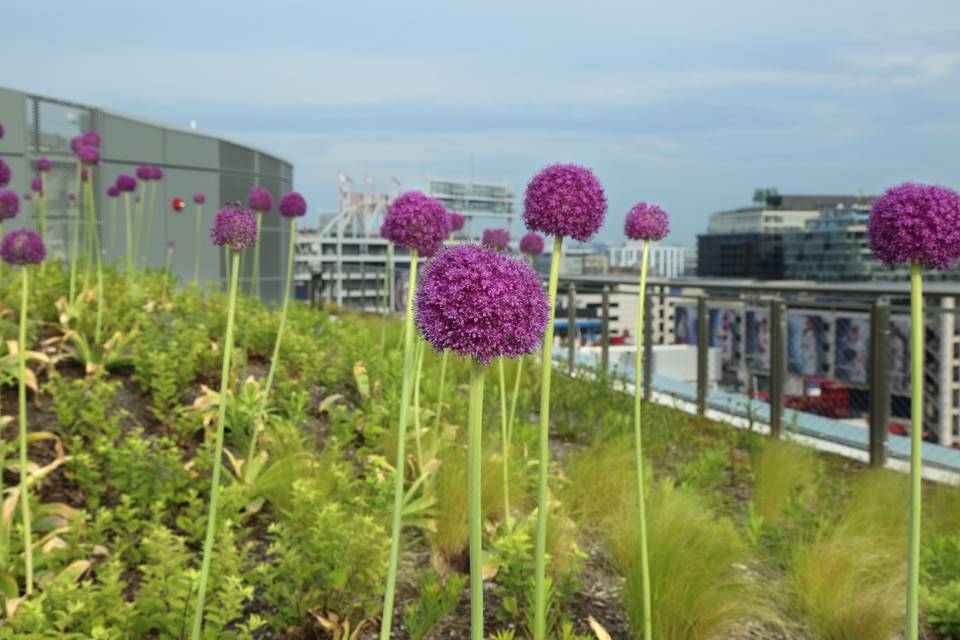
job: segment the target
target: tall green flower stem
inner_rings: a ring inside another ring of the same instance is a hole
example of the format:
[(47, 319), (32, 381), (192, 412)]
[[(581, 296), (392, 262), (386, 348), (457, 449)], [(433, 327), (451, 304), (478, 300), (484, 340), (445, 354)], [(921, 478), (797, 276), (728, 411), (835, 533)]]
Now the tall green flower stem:
[(481, 468), (482, 464), (482, 416), (485, 366), (477, 360), (472, 360), (468, 412), (468, 479), (469, 537), (470, 566), (471, 640), (483, 640), (483, 577), (481, 500), (482, 488)]
[(74, 304), (76, 299), (76, 289), (79, 243), (80, 212), (75, 204), (68, 206), (68, 223), (70, 226), (70, 233), (71, 237), (70, 244), (69, 287), (69, 301), (71, 308)]
[(110, 241), (109, 245), (110, 249), (110, 254), (114, 255), (116, 249), (117, 223), (117, 200), (114, 196), (111, 200), (110, 235)]
[(200, 263), (200, 252), (202, 232), (203, 205), (198, 203), (196, 206), (195, 233), (195, 249), (194, 272), (193, 281), (194, 285), (199, 285)]
[(436, 413), (436, 427), (439, 429), (442, 419), (444, 393), (446, 372), (449, 354), (449, 351), (445, 349), (441, 355), (440, 376), (438, 388), (438, 393)]
[(254, 296), (259, 297), (260, 291), (259, 273), (260, 253), (260, 239), (263, 215), (261, 212), (255, 212), (256, 224), (256, 243), (254, 247), (252, 274), (252, 281), (250, 289)]
[(416, 449), (417, 461), (418, 469), (422, 469), (423, 461), (422, 438), (422, 427), (420, 411), (420, 392), (423, 360), (425, 355), (425, 341), (418, 338), (416, 347), (415, 366), (414, 389), (413, 395), (414, 415), (414, 437)]
[(132, 251), (133, 261), (133, 269), (139, 265), (143, 230), (145, 204), (149, 187), (148, 183), (141, 182), (143, 189), (136, 202), (136, 206), (134, 216), (134, 226), (133, 230), (134, 236), (133, 253)]
[(643, 601), (643, 640), (652, 640), (652, 617), (645, 506), (644, 475), (642, 446), (641, 419), (642, 404), (641, 399), (641, 381), (644, 329), (645, 292), (648, 268), (650, 242), (647, 238), (643, 243), (637, 319), (636, 338), (634, 406), (635, 463), (637, 478), (638, 512), (639, 518), (639, 539)]
[(27, 266), (21, 266), (22, 285), (21, 290), (21, 303), (18, 342), (18, 372), (19, 376), (18, 387), (19, 422), (19, 468), (20, 494), (24, 542), (26, 595), (32, 594), (33, 588), (33, 556), (31, 518), (29, 500), (27, 449), (26, 391), (25, 376), (26, 332), (28, 293), (29, 288)]
[(128, 278), (132, 276), (134, 265), (133, 222), (131, 211), (131, 194), (128, 190), (123, 193), (124, 198), (125, 220), (126, 265), (126, 274)]
[(391, 542), (380, 634), (380, 640), (390, 640), (399, 556), (401, 524), (404, 494), (404, 473), (406, 457), (405, 447), (407, 423), (412, 392), (412, 374), (414, 366), (414, 323), (413, 304), (417, 273), (417, 250), (410, 250), (410, 266), (403, 339), (403, 359), (404, 366), (402, 382), (398, 429), (394, 486), (394, 501), (392, 517)]
[(88, 212), (88, 232), (90, 236), (92, 259), (95, 263), (97, 284), (96, 289), (97, 304), (95, 328), (95, 344), (100, 345), (103, 311), (103, 301), (104, 291), (101, 241), (96, 222), (96, 214), (93, 183), (91, 174), (86, 184), (85, 200)]
[(204, 604), (210, 569), (212, 550), (215, 534), (224, 436), (224, 432), (230, 373), (230, 361), (234, 346), (234, 326), (237, 296), (240, 252), (234, 251), (232, 257), (232, 267), (228, 299), (228, 314), (222, 364), (217, 426), (208, 516), (196, 605), (191, 636), (193, 640), (199, 640), (201, 636)]
[(386, 248), (386, 258), (384, 276), (383, 299), (383, 314), (381, 326), (381, 354), (385, 354), (386, 332), (387, 320), (389, 316), (389, 299), (391, 275), (393, 267), (393, 243), (388, 240)]
[(517, 358), (516, 372), (508, 416), (507, 427), (507, 441), (511, 442), (516, 413), (518, 398), (522, 376), (524, 357)]
[(917, 640), (919, 636), (919, 584), (922, 488), (922, 460), (921, 456), (923, 421), (923, 405), (924, 327), (921, 265), (915, 262), (911, 267), (911, 426), (910, 504), (908, 565), (907, 578), (907, 607), (906, 634), (907, 640)]
[[(260, 404), (259, 416), (264, 416), (275, 374), (286, 321), (290, 298), (296, 238), (296, 217), (290, 217), (290, 238), (284, 288), (284, 294), (277, 335), (266, 380), (262, 394)], [(257, 444), (258, 432), (255, 430), (251, 437), (251, 441), (248, 452), (246, 469), (250, 469), (254, 458)]]
[(146, 217), (146, 234), (144, 238), (143, 250), (144, 267), (149, 266), (149, 260), (146, 247), (150, 246), (153, 225), (156, 209), (156, 204), (157, 186), (158, 180), (151, 180), (145, 188), (145, 193), (149, 188), (150, 196), (147, 204)]
[(502, 462), (504, 509), (504, 517), (508, 530), (511, 528), (511, 515), (509, 481), (510, 440), (508, 434), (508, 420), (507, 411), (506, 388), (503, 358), (499, 358), (498, 362), (500, 405), (501, 425)]
[(545, 640), (547, 635), (546, 622), (546, 552), (548, 517), (548, 479), (550, 458), (549, 445), (550, 389), (556, 301), (560, 260), (562, 251), (562, 235), (555, 235), (554, 240), (548, 289), (549, 315), (542, 346), (540, 416), (538, 452), (538, 502), (535, 553), (535, 591), (534, 636), (535, 640)]
[[(38, 231), (46, 247), (47, 239), (47, 177), (46, 172), (40, 172), (41, 187), (41, 191), (38, 197)], [(41, 273), (45, 272), (46, 261), (41, 263)]]

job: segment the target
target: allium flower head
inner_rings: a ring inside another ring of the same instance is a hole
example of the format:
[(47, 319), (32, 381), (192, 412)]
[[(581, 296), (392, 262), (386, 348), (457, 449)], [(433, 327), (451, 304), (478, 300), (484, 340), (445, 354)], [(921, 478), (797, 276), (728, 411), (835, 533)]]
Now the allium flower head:
[(2, 158), (0, 158), (0, 188), (5, 187), (8, 185), (12, 177), (12, 173), (10, 168)]
[(67, 198), (68, 202), (72, 203), (76, 201), (76, 194), (72, 192), (67, 193)]
[(201, 192), (198, 192), (193, 195), (193, 202), (196, 204), (204, 204), (206, 199), (205, 194)]
[(93, 146), (86, 145), (79, 148), (77, 155), (78, 159), (85, 165), (97, 165), (100, 161), (100, 154), (98, 148)]
[(22, 195), (23, 200), (27, 201), (31, 201), (32, 199), (32, 193), (28, 192), (27, 192)]
[(450, 212), (448, 213), (451, 232), (455, 232), (459, 231), (463, 229), (465, 224), (465, 220), (464, 216), (457, 212)]
[(389, 205), (381, 231), (383, 236), (399, 246), (416, 251), (422, 256), (431, 256), (437, 252), (450, 234), (450, 221), (446, 210), (441, 202), (420, 192), (412, 191), (401, 194)]
[(211, 233), (211, 239), (215, 245), (228, 247), (234, 251), (240, 251), (246, 248), (254, 246), (256, 242), (256, 222), (251, 211), (237, 208), (227, 207), (218, 210)]
[(278, 206), (278, 210), (280, 214), (286, 217), (299, 217), (305, 215), (307, 208), (307, 204), (302, 195), (297, 192), (289, 192), (282, 196)]
[(524, 221), (529, 229), (552, 235), (568, 236), (584, 242), (590, 239), (602, 225), (607, 206), (603, 188), (590, 170), (576, 164), (559, 164), (545, 167), (528, 183), (524, 203)]
[(465, 244), (443, 250), (424, 267), (423, 277), (416, 293), (415, 314), (420, 333), (438, 351), (450, 348), (460, 355), (472, 357), (486, 364), (499, 357), (515, 358), (533, 352), (539, 347), (548, 317), (548, 301), (539, 276), (524, 261), (476, 244)]
[(874, 202), (868, 224), (869, 246), (879, 260), (888, 265), (914, 263), (943, 270), (953, 267), (960, 259), (960, 194), (942, 186), (916, 184), (908, 182), (889, 189)]
[(37, 177), (31, 178), (31, 189), (35, 192), (42, 195), (43, 182), (41, 178)]
[(136, 172), (136, 177), (142, 181), (147, 181), (151, 180), (153, 176), (153, 172), (151, 167), (143, 165), (137, 167)]
[(14, 218), (19, 211), (19, 199), (16, 193), (11, 190), (0, 192), (0, 221)]
[(116, 184), (117, 188), (122, 192), (132, 192), (136, 190), (137, 182), (135, 178), (128, 175), (120, 175), (117, 177)]
[(81, 171), (81, 179), (82, 183), (87, 181), (89, 177), (89, 173), (88, 169), (84, 168)]
[(484, 229), (482, 237), (482, 245), (498, 250), (504, 250), (508, 247), (510, 239), (508, 229)]
[(271, 193), (265, 188), (258, 186), (251, 191), (248, 197), (248, 207), (252, 210), (261, 213), (269, 213), (273, 208), (274, 201)]
[(52, 169), (52, 164), (50, 160), (45, 157), (41, 157), (36, 162), (36, 167), (37, 171), (42, 172), (48, 172)]
[(535, 232), (529, 232), (521, 238), (519, 245), (520, 251), (523, 253), (533, 257), (541, 255), (544, 249), (544, 238)]
[(667, 213), (657, 205), (648, 204), (643, 201), (633, 206), (627, 214), (625, 224), (625, 234), (628, 238), (636, 240), (646, 240), (659, 241), (669, 234), (669, 221)]
[(101, 144), (101, 138), (100, 134), (95, 131), (88, 131), (81, 136), (81, 138), (83, 145), (88, 146), (99, 148)]
[(82, 135), (74, 137), (70, 139), (70, 149), (74, 154), (78, 153), (80, 148), (84, 146), (84, 141)]
[(164, 172), (162, 168), (157, 166), (152, 166), (154, 167), (150, 167), (151, 177), (152, 180), (161, 180), (164, 176)]
[(23, 265), (38, 264), (43, 261), (46, 255), (45, 245), (40, 235), (29, 229), (16, 229), (5, 235), (0, 246), (0, 257), (10, 265)]
[(121, 192), (118, 186), (113, 185), (108, 188), (106, 192), (108, 197), (115, 198), (119, 196)]

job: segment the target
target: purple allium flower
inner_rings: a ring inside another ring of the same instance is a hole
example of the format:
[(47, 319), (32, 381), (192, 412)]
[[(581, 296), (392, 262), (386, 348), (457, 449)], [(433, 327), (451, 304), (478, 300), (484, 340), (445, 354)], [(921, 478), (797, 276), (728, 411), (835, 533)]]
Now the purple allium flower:
[(68, 202), (72, 202), (71, 203), (76, 201), (76, 194), (72, 192), (67, 193), (67, 198)]
[(132, 192), (136, 190), (137, 182), (135, 178), (128, 175), (122, 174), (117, 177), (116, 184), (117, 188), (122, 192)]
[(43, 185), (43, 180), (39, 177), (35, 177), (31, 179), (31, 187), (32, 191), (36, 192), (42, 195)]
[(256, 242), (256, 222), (251, 211), (237, 208), (228, 207), (218, 210), (211, 233), (211, 238), (214, 244), (220, 246), (226, 246), (235, 251), (240, 251), (246, 248), (254, 246)]
[(22, 195), (22, 199), (26, 201), (31, 201), (32, 199), (32, 194), (29, 192), (27, 192)]
[(389, 206), (381, 230), (381, 235), (399, 246), (416, 251), (422, 256), (431, 256), (437, 252), (450, 234), (449, 218), (443, 204), (437, 200), (417, 191), (410, 191), (399, 195)]
[(119, 196), (121, 192), (118, 186), (112, 184), (106, 191), (107, 196), (111, 198), (115, 198)]
[(508, 230), (504, 229), (484, 229), (482, 237), (482, 244), (488, 247), (498, 250), (504, 250), (508, 247), (510, 238)]
[(635, 240), (646, 240), (659, 241), (669, 234), (669, 221), (667, 213), (657, 205), (648, 204), (643, 201), (633, 206), (627, 214), (625, 224), (625, 235), (629, 238)]
[(196, 204), (204, 204), (206, 199), (205, 194), (201, 192), (198, 192), (193, 195), (193, 202)]
[(873, 203), (868, 226), (870, 248), (879, 260), (888, 265), (904, 263), (914, 263), (942, 270), (952, 268), (960, 259), (960, 194), (943, 186), (917, 184), (908, 182), (889, 189)]
[(519, 245), (519, 250), (523, 253), (533, 257), (541, 255), (544, 250), (544, 238), (535, 232), (529, 232), (521, 238)]
[(552, 235), (568, 236), (584, 242), (590, 239), (602, 225), (607, 206), (603, 189), (598, 180), (589, 169), (573, 164), (556, 164), (545, 168), (532, 178), (527, 187), (524, 204), (524, 221), (529, 229)]
[(52, 164), (50, 160), (45, 157), (40, 157), (36, 162), (36, 167), (37, 171), (42, 172), (48, 172), (52, 169)]
[(302, 195), (297, 192), (289, 192), (282, 196), (278, 206), (278, 210), (280, 214), (286, 217), (299, 217), (305, 215), (307, 208), (307, 204)]
[(416, 320), (421, 334), (438, 351), (450, 348), (460, 355), (476, 358), (485, 364), (499, 357), (513, 358), (534, 352), (539, 347), (547, 321), (549, 305), (539, 277), (524, 261), (476, 244), (465, 244), (443, 250), (426, 265), (416, 296), (415, 305)]
[(89, 176), (89, 171), (85, 168), (84, 167), (81, 171), (81, 180), (82, 182), (86, 182), (88, 180)]
[(164, 172), (162, 168), (158, 166), (150, 167), (151, 175), (151, 180), (161, 180), (164, 176)]
[(29, 229), (16, 229), (5, 235), (0, 246), (0, 257), (10, 265), (21, 265), (38, 264), (43, 261), (46, 255), (45, 245), (40, 235)]
[(100, 154), (97, 147), (84, 145), (77, 152), (78, 159), (85, 165), (97, 165), (100, 161)]
[(16, 193), (11, 190), (0, 192), (0, 221), (14, 218), (19, 211), (19, 199)]
[(88, 131), (81, 136), (81, 138), (83, 145), (88, 146), (99, 148), (101, 144), (101, 138), (100, 134), (95, 131)]
[(274, 202), (272, 194), (266, 189), (258, 186), (251, 191), (248, 197), (248, 208), (259, 213), (269, 213), (273, 208)]
[(455, 232), (459, 231), (463, 229), (465, 224), (465, 220), (464, 216), (457, 212), (449, 212), (449, 221), (451, 232)]
[(151, 181), (153, 174), (152, 167), (142, 165), (137, 167), (136, 172), (136, 177), (142, 181)]
[(10, 168), (2, 158), (0, 158), (0, 188), (5, 187), (8, 185), (12, 177), (12, 173)]
[(77, 153), (81, 147), (85, 145), (82, 134), (79, 136), (73, 137), (70, 141), (70, 148), (72, 152)]

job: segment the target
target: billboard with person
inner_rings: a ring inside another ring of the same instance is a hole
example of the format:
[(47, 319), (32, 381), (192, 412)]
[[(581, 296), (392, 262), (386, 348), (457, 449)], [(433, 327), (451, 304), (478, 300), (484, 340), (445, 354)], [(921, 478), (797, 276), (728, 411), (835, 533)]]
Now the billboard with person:
[(910, 338), (910, 318), (904, 314), (891, 317), (890, 328), (889, 363), (889, 383), (891, 391), (900, 394), (909, 394), (911, 390), (911, 376), (910, 371), (911, 361)]
[(867, 384), (869, 356), (870, 326), (868, 317), (864, 316), (851, 315), (836, 318), (835, 378), (839, 381), (851, 384)]
[(719, 348), (721, 365), (721, 385), (736, 389), (741, 383), (740, 369), (741, 365), (742, 333), (741, 321), (739, 308), (730, 306), (709, 309), (709, 346)]
[(697, 306), (692, 304), (679, 304), (674, 307), (674, 344), (697, 344)]
[(745, 317), (746, 330), (745, 335), (745, 352), (746, 358), (751, 368), (763, 370), (770, 369), (770, 341), (771, 331), (769, 310), (755, 308), (746, 310)]
[(830, 372), (830, 326), (829, 315), (796, 311), (789, 311), (788, 316), (788, 371), (803, 376), (828, 376)]

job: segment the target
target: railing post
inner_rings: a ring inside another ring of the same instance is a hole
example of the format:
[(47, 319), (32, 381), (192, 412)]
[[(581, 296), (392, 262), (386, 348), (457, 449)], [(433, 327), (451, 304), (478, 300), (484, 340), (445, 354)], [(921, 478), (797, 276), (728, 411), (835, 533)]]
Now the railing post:
[(787, 370), (787, 315), (785, 305), (782, 300), (774, 299), (770, 304), (771, 333), (770, 340), (771, 351), (770, 356), (770, 389), (769, 393), (770, 413), (770, 436), (778, 440), (782, 436), (783, 430), (784, 400), (784, 387)]
[(869, 390), (870, 394), (869, 455), (870, 466), (881, 467), (885, 465), (887, 457), (887, 438), (890, 410), (890, 404), (888, 359), (890, 340), (890, 305), (878, 300), (872, 306), (870, 318), (870, 363)]
[(644, 308), (642, 311), (644, 315), (643, 348), (643, 397), (646, 402), (650, 402), (652, 398), (653, 354), (653, 337), (652, 296), (646, 296)]
[(568, 354), (569, 358), (568, 363), (568, 372), (572, 375), (575, 369), (576, 345), (576, 286), (571, 282), (568, 288)]
[(610, 343), (609, 318), (610, 286), (605, 284), (602, 289), (601, 320), (601, 371), (605, 377), (609, 372), (609, 349)]
[(707, 397), (709, 382), (709, 336), (707, 299), (702, 295), (697, 301), (697, 412), (699, 416), (704, 416), (707, 408)]

